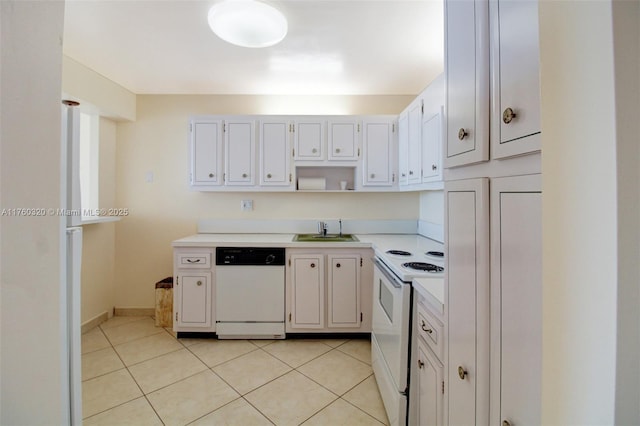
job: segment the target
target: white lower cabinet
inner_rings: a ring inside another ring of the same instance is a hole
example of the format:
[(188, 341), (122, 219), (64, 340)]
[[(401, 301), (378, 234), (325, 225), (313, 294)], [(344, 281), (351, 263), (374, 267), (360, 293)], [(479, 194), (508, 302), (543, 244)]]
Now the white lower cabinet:
[(414, 294), (412, 338), (411, 373), (409, 425), (430, 426), (444, 426), (444, 401), (445, 383), (444, 348), (445, 344), (444, 321), (444, 313), (440, 309), (440, 313), (436, 312), (417, 289), (414, 282)]
[(174, 331), (193, 331), (210, 332), (215, 331), (215, 325), (213, 307), (214, 286), (211, 267), (212, 249), (196, 250), (191, 249), (185, 250), (176, 249), (174, 253), (174, 277), (173, 300), (174, 320), (173, 327)]
[(490, 415), (492, 425), (541, 425), (542, 305), (542, 232), (541, 175), (530, 175), (492, 179), (491, 184), (491, 397)]
[(291, 249), (288, 254), (286, 279), (287, 309), (288, 315), (286, 332), (368, 332), (371, 328), (371, 294), (372, 272), (371, 254), (366, 250), (358, 252), (325, 249), (311, 251), (300, 249)]
[(485, 178), (445, 182), (445, 245), (446, 267), (445, 299), (448, 312), (447, 327), (448, 356), (446, 360), (447, 370), (446, 378), (448, 403), (447, 417), (449, 425), (483, 425), (489, 423), (489, 193), (489, 180)]
[(423, 341), (419, 339), (417, 345), (417, 359), (414, 365), (417, 369), (417, 381), (418, 403), (416, 417), (416, 425), (425, 426), (439, 426), (443, 424), (443, 382), (444, 370), (443, 366), (431, 352)]

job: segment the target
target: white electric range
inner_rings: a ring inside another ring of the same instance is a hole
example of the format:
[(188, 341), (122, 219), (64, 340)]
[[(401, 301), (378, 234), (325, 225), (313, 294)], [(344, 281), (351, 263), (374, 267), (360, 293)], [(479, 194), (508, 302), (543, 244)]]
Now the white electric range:
[(436, 241), (418, 237), (386, 241), (385, 244), (376, 244), (375, 254), (372, 338), (372, 365), (381, 396), (391, 425), (405, 426), (407, 421), (409, 389), (410, 342), (412, 313), (412, 292), (411, 281), (415, 278), (444, 280), (444, 262), (443, 245)]

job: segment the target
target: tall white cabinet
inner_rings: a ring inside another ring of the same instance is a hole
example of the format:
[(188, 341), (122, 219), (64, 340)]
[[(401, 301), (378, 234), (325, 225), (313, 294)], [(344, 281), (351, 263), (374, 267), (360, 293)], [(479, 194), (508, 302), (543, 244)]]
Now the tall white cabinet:
[(493, 178), (491, 186), (491, 374), (491, 423), (506, 426), (541, 424), (542, 308), (542, 228), (541, 179), (539, 175)]
[(445, 148), (445, 254), (447, 261), (447, 300), (448, 304), (446, 374), (446, 423), (452, 425), (464, 424), (513, 426), (517, 425), (540, 424), (542, 291), (540, 110), (537, 19), (538, 11), (537, 0), (445, 0), (447, 103), (446, 107), (447, 133)]
[(448, 425), (483, 425), (489, 422), (489, 320), (490, 316), (489, 295), (489, 181), (486, 177), (473, 179), (445, 182), (445, 194), (446, 288), (445, 300), (448, 308), (447, 335), (448, 349), (447, 364), (448, 368), (446, 392), (448, 396)]

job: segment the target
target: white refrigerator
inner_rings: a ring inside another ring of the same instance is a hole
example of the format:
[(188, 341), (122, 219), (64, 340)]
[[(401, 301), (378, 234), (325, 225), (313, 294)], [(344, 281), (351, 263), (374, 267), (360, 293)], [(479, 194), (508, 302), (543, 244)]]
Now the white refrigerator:
[(62, 335), (64, 340), (63, 373), (66, 388), (63, 392), (64, 405), (69, 407), (67, 425), (82, 425), (81, 334), (81, 275), (82, 241), (80, 185), (79, 170), (79, 127), (80, 115), (77, 101), (62, 101), (61, 182), (61, 202), (60, 219), (62, 248), (61, 253), (61, 263), (63, 294), (61, 302), (64, 314)]

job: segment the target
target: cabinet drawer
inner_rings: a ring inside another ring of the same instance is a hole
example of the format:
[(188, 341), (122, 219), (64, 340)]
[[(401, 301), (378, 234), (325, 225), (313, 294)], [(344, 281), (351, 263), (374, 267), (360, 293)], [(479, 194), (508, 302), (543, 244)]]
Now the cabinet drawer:
[(419, 304), (417, 314), (417, 330), (419, 335), (438, 357), (441, 361), (444, 357), (444, 326), (439, 321), (426, 311), (424, 307)]
[(184, 253), (177, 253), (177, 267), (181, 269), (186, 268), (211, 268), (211, 252), (186, 252)]

